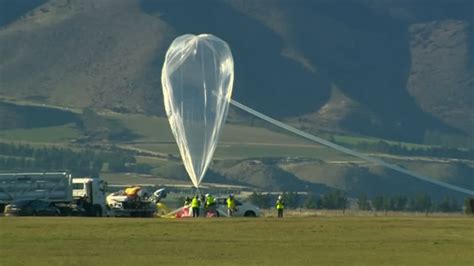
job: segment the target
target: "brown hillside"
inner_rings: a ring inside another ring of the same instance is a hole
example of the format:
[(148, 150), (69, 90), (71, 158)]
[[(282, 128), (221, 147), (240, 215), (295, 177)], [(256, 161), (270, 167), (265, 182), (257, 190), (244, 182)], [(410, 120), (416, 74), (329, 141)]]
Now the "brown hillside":
[[(362, 134), (415, 141), (421, 141), (427, 131), (461, 132), (472, 134), (474, 125), (473, 14), (474, 2), (458, 1), (449, 5), (442, 2), (420, 4), (396, 1), (351, 0), (339, 1), (203, 1), (105, 0), (97, 1), (75, 0), (52, 0), (44, 2), (37, 1), (25, 11), (7, 17), (0, 31), (0, 96), (71, 107), (83, 108), (89, 106), (127, 112), (161, 113), (162, 109), (160, 74), (165, 50), (173, 38), (182, 33), (212, 33), (225, 39), (232, 48), (236, 64), (235, 99), (272, 116), (293, 121), (303, 120), (306, 128), (340, 130)], [(342, 96), (335, 98), (333, 88), (337, 88)], [(6, 0), (12, 5), (18, 2)]]
[(472, 62), (470, 47), (470, 39), (469, 30), (472, 25), (465, 21), (453, 20), (431, 22), (414, 24), (410, 26), (410, 48), (412, 56), (411, 61), (411, 71), (408, 82), (408, 88), (410, 92), (424, 111), (432, 114), (454, 127), (470, 132), (474, 132), (474, 68)]
[(69, 1), (55, 0), (47, 3), (29, 12), (26, 16), (0, 30), (0, 56), (3, 60), (0, 65), (1, 77), (0, 81), (1, 87), (0, 94), (12, 97), (33, 99), (63, 106), (80, 107), (90, 106), (125, 109), (137, 112), (154, 111), (161, 108), (155, 102), (157, 89), (153, 87), (161, 74), (151, 71), (155, 58), (162, 55), (164, 49), (163, 44), (169, 36), (169, 27), (157, 17), (152, 17), (140, 11), (138, 3), (134, 1)]

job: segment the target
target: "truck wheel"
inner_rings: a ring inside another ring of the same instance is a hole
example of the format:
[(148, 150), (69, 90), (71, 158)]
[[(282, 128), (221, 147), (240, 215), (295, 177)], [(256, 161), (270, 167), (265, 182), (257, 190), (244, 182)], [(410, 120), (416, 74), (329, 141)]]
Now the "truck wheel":
[(95, 207), (94, 205), (94, 216), (97, 217), (102, 217), (102, 210), (101, 206), (96, 205)]
[(246, 211), (244, 214), (245, 217), (256, 217), (256, 216), (255, 212), (251, 211)]
[(59, 208), (60, 217), (61, 216), (68, 216), (72, 215), (72, 210), (69, 208)]

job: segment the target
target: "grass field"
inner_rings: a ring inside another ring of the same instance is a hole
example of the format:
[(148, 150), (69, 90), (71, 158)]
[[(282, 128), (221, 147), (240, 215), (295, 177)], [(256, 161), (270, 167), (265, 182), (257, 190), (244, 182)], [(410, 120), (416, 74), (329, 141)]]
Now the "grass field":
[(389, 140), (372, 137), (362, 136), (354, 136), (338, 135), (334, 135), (334, 140), (339, 143), (344, 144), (354, 145), (362, 142), (373, 143), (374, 143), (382, 141), (386, 142), (391, 145), (400, 145), (405, 148), (410, 149), (431, 148), (434, 146), (430, 145), (419, 144), (404, 142), (391, 141)]
[(73, 139), (78, 137), (82, 134), (71, 124), (66, 124), (66, 125), (50, 127), (39, 128), (25, 129), (20, 129), (4, 130), (0, 131), (0, 139), (4, 141), (16, 141), (46, 143), (58, 144), (59, 143), (66, 143)]
[[(353, 157), (309, 141), (296, 136), (267, 128), (252, 126), (232, 124), (226, 124), (215, 153), (215, 159), (234, 159), (264, 157), (301, 157), (325, 160), (354, 160)], [(167, 118), (136, 114), (102, 113), (104, 117), (119, 121), (139, 137), (128, 144), (133, 147), (151, 151), (179, 155)], [(52, 144), (67, 144), (73, 139), (81, 137), (82, 133), (72, 124), (67, 124), (61, 126), (27, 129), (0, 130), (0, 140), (4, 141)], [(362, 141), (376, 142), (380, 140), (375, 138), (343, 136), (334, 136), (337, 142), (352, 144)]]
[[(313, 145), (303, 146), (295, 146), (254, 144), (220, 143), (215, 150), (214, 159), (231, 159), (277, 157), (297, 157), (318, 159), (325, 160), (354, 160), (354, 157), (342, 153), (322, 146)], [(134, 147), (145, 150), (169, 154), (179, 155), (178, 147), (174, 144), (136, 144)]]
[[(325, 160), (344, 160), (351, 161), (356, 158), (307, 140), (290, 133), (285, 133), (280, 131), (276, 128), (267, 128), (254, 126), (231, 124), (226, 124), (221, 135), (218, 148), (216, 149), (215, 158), (220, 159), (234, 159), (264, 157), (301, 157)], [(116, 119), (125, 125), (136, 134), (140, 136), (132, 145), (137, 148), (151, 151), (178, 155), (178, 148), (174, 142), (174, 138), (171, 133), (167, 119), (163, 117), (155, 117), (142, 115), (120, 114), (115, 113), (111, 114), (106, 114), (108, 118)], [(360, 136), (333, 135), (334, 139), (343, 145), (353, 145), (362, 142), (374, 143), (382, 140), (394, 145), (399, 144), (407, 148), (427, 148), (432, 146), (418, 144), (390, 141), (372, 137)]]
[[(293, 144), (297, 145), (308, 144), (313, 144), (313, 143), (292, 135), (275, 132), (265, 128), (231, 124), (225, 124), (220, 140), (223, 142), (230, 142), (259, 143), (272, 144), (276, 143), (283, 144)], [(116, 119), (125, 125), (135, 133), (141, 136), (138, 140), (142, 142), (174, 142), (174, 138), (170, 130), (168, 119), (163, 117), (155, 117), (142, 115), (124, 114), (119, 114), (113, 113), (106, 117)]]
[[(225, 126), (213, 159), (234, 161), (236, 165), (238, 160), (269, 158), (293, 158), (289, 160), (281, 160), (279, 166), (299, 179), (295, 182), (305, 181), (339, 187), (344, 189), (346, 184), (352, 184), (366, 181), (352, 174), (356, 169), (371, 166), (357, 158), (284, 132), (270, 126), (265, 127), (234, 124), (229, 123)], [(173, 160), (168, 161), (166, 154), (172, 154), (179, 157), (178, 148), (171, 133), (167, 119), (163, 117), (149, 116), (138, 114), (121, 114), (109, 112), (100, 114), (108, 119), (113, 119), (120, 122), (138, 137), (124, 142), (114, 142), (100, 141), (88, 143), (83, 146), (78, 142), (70, 142), (74, 139), (85, 139), (82, 132), (73, 124), (67, 124), (61, 126), (27, 129), (0, 130), (0, 142), (27, 143), (36, 147), (51, 146), (67, 147), (80, 150), (84, 147), (97, 150), (102, 147), (116, 144), (125, 149), (136, 150), (145, 152), (136, 157), (138, 162), (147, 164), (154, 168), (150, 173), (157, 177), (173, 181), (174, 177), (186, 175), (184, 171), (176, 174), (176, 170), (183, 169)], [(387, 160), (404, 166), (408, 169), (425, 174), (452, 184), (469, 187), (472, 167), (461, 165), (455, 165), (449, 168), (439, 163), (432, 163), (430, 158), (417, 159), (398, 157), (381, 157)], [(344, 144), (353, 144), (364, 141), (375, 142), (381, 139), (361, 136), (341, 136), (334, 135), (335, 140)], [(257, 168), (247, 169), (244, 165), (234, 171), (241, 169), (243, 175), (251, 175), (257, 179), (262, 177), (251, 172)], [(139, 182), (162, 182), (155, 179), (140, 178), (138, 182), (130, 179), (130, 183)], [(404, 147), (414, 148), (423, 146), (406, 143), (401, 143)], [(264, 162), (271, 168), (274, 161), (268, 160)], [(313, 162), (306, 162), (306, 158), (315, 160)], [(115, 177), (114, 181), (126, 182)], [(282, 165), (288, 162), (295, 165)], [(404, 187), (394, 187), (394, 190), (400, 189)], [(375, 187), (372, 182), (368, 187)], [(106, 164), (104, 171), (109, 170)]]
[(472, 249), (474, 242), (474, 219), (465, 218), (427, 217), (323, 217), (287, 218), (280, 220), (273, 218), (241, 219), (136, 219), (104, 218), (32, 218), (0, 217), (0, 265), (205, 265), (474, 265), (474, 255)]

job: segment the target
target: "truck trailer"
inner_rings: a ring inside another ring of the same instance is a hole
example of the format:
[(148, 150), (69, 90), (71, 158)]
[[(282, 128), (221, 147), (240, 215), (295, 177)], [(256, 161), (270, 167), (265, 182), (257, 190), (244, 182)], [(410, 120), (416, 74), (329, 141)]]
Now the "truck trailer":
[(65, 172), (28, 172), (6, 173), (0, 173), (0, 211), (3, 212), (5, 205), (16, 201), (41, 199), (49, 202), (60, 209), (62, 215), (99, 216), (107, 215), (106, 196), (107, 183), (103, 180), (99, 178), (72, 178), (71, 173)]
[(140, 187), (135, 187), (137, 195), (127, 195), (126, 190), (113, 193), (107, 196), (107, 182), (99, 178), (73, 178), (70, 173), (66, 171), (60, 172), (29, 172), (7, 173), (0, 173), (0, 213), (3, 212), (5, 205), (15, 202), (27, 200), (42, 200), (47, 201), (60, 210), (60, 215), (67, 216), (114, 216), (137, 217), (153, 217), (156, 211), (156, 206), (159, 201), (166, 196), (166, 189), (159, 189), (153, 193), (148, 193)]

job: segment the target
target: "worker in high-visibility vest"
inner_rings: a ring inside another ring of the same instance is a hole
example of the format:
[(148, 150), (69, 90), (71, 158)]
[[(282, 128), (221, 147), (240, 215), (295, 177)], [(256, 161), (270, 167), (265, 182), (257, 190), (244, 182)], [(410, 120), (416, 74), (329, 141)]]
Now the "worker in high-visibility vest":
[(236, 209), (235, 206), (235, 200), (233, 194), (230, 194), (226, 201), (227, 205), (228, 215), (230, 217), (234, 216), (234, 213)]
[(199, 217), (199, 214), (200, 202), (197, 195), (192, 199), (191, 204), (191, 205), (193, 216), (194, 217)]
[(206, 194), (205, 197), (205, 206), (207, 214), (214, 215), (216, 215), (218, 218), (219, 216), (219, 214), (216, 209), (216, 202), (214, 196), (210, 194)]
[(277, 214), (278, 218), (283, 218), (283, 212), (285, 204), (284, 203), (283, 199), (281, 195), (279, 195), (277, 200), (275, 206), (277, 210)]

